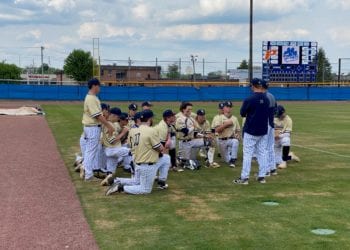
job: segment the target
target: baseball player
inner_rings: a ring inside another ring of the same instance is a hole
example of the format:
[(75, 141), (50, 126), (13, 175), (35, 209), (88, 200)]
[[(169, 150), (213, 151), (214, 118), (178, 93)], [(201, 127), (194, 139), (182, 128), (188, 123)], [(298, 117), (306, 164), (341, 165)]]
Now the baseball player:
[[(197, 123), (198, 130), (197, 128), (195, 132), (195, 137), (197, 137), (193, 140), (203, 140), (204, 147), (200, 149), (204, 149), (205, 155), (207, 159), (207, 161), (208, 167), (217, 168), (221, 166), (218, 163), (214, 162), (215, 148), (215, 139), (213, 136), (212, 130), (210, 124), (208, 120), (206, 120), (206, 113), (204, 109), (201, 109), (197, 110), (197, 115), (195, 120)], [(193, 151), (196, 152), (196, 150)]]
[(241, 176), (233, 181), (233, 183), (247, 185), (249, 181), (252, 157), (253, 153), (256, 152), (259, 166), (259, 171), (257, 179), (259, 183), (266, 183), (265, 177), (267, 166), (267, 159), (266, 155), (267, 141), (269, 110), (269, 101), (264, 92), (265, 92), (262, 86), (263, 80), (254, 77), (251, 82), (251, 87), (253, 94), (244, 100), (240, 112), (241, 116), (246, 118), (243, 130), (243, 164)]
[(268, 133), (267, 138), (268, 136), (267, 147), (267, 157), (268, 163), (267, 167), (266, 176), (274, 175), (278, 175), (277, 174), (275, 155), (275, 141), (274, 134), (275, 136), (274, 123), (274, 117), (277, 105), (275, 98), (268, 90), (269, 85), (267, 81), (263, 80), (262, 85), (262, 86), (265, 91), (266, 96), (269, 100), (269, 116), (268, 129)]
[(113, 133), (114, 129), (102, 114), (101, 105), (99, 100), (96, 95), (100, 92), (100, 83), (98, 79), (94, 78), (88, 81), (88, 85), (89, 91), (85, 98), (84, 103), (84, 110), (83, 114), (82, 123), (84, 127), (84, 133), (86, 140), (86, 144), (84, 152), (84, 158), (83, 162), (84, 170), (84, 175), (85, 181), (91, 181), (95, 180), (93, 174), (93, 170), (94, 166), (99, 166), (98, 157), (99, 144), (101, 132), (101, 124), (105, 125), (110, 137)]
[(290, 152), (291, 138), (292, 127), (293, 125), (292, 120), (286, 113), (285, 109), (282, 105), (278, 105), (276, 109), (276, 116), (274, 119), (274, 123), (276, 131), (275, 142), (275, 149), (276, 163), (278, 164), (278, 168), (281, 169), (287, 168), (287, 160), (294, 160), (298, 162), (301, 160), (292, 152)]
[[(218, 123), (218, 120), (220, 120), (220, 115), (224, 114), (223, 113), (224, 103), (222, 102), (221, 101), (218, 105), (218, 114), (213, 117), (215, 118), (213, 118), (211, 127), (213, 128), (213, 124), (216, 123), (214, 124)], [(217, 146), (218, 155), (217, 153), (218, 158), (221, 158), (220, 148), (218, 147)], [(219, 142), (217, 136), (219, 134), (215, 133), (216, 139), (216, 145), (219, 145)]]
[[(84, 176), (83, 174), (84, 168), (82, 164), (84, 156), (85, 148), (86, 144), (86, 140), (84, 132), (81, 135), (79, 142), (80, 146), (81, 156), (77, 153), (76, 154), (76, 159), (74, 164), (75, 168), (76, 173), (77, 172), (81, 171), (82, 175), (82, 179)], [(105, 103), (101, 103), (101, 107), (103, 116), (107, 119), (108, 118), (110, 106), (109, 105)]]
[(115, 130), (111, 136), (108, 135), (108, 131), (103, 126), (103, 134), (102, 139), (104, 148), (104, 152), (107, 158), (107, 175), (115, 173), (117, 164), (123, 162), (123, 166), (130, 166), (132, 158), (129, 153), (130, 149), (121, 146), (121, 139), (127, 134), (128, 130), (127, 128), (122, 128), (119, 122), (119, 118), (122, 113), (119, 108), (115, 107), (110, 110), (109, 122), (113, 126)]
[(218, 135), (218, 147), (220, 148), (220, 152), (225, 162), (229, 164), (230, 167), (234, 168), (236, 163), (238, 151), (240, 136), (240, 127), (237, 117), (233, 116), (231, 110), (233, 105), (231, 101), (227, 101), (223, 103), (223, 114), (221, 115), (212, 122), (212, 127)]
[(129, 128), (133, 127), (134, 123), (135, 125), (134, 119), (133, 119), (136, 113), (138, 108), (137, 104), (133, 103), (132, 103), (128, 106), (129, 114)]
[(152, 102), (146, 101), (141, 104), (142, 110), (151, 109), (153, 105), (150, 103)]
[(196, 127), (196, 123), (195, 119), (191, 117), (192, 109), (192, 104), (188, 102), (182, 102), (180, 108), (181, 112), (176, 121), (177, 137), (179, 141), (179, 153), (180, 163), (182, 167), (189, 165), (189, 160), (195, 160), (195, 157), (192, 152), (192, 148), (199, 148), (204, 146), (203, 140), (194, 140), (194, 135), (195, 129), (201, 129), (198, 127)]
[[(111, 187), (106, 192), (106, 196), (116, 192), (124, 192), (130, 194), (146, 194), (151, 193), (157, 170), (164, 164), (170, 165), (170, 157), (168, 162), (160, 161), (159, 157), (159, 153), (162, 153), (164, 148), (161, 143), (156, 130), (151, 127), (152, 123), (153, 113), (150, 109), (143, 111), (140, 119), (141, 123), (140, 127), (131, 129), (129, 133), (129, 142), (134, 156), (134, 160), (136, 164), (135, 171), (136, 171), (135, 175), (136, 179), (131, 180), (128, 182), (121, 182), (121, 180), (117, 178)], [(158, 177), (162, 179), (163, 175)]]

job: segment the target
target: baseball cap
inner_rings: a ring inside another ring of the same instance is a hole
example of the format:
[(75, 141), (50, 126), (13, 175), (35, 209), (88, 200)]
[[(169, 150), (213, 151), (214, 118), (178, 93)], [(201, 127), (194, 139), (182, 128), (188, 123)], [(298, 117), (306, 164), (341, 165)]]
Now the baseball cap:
[(262, 80), (262, 86), (264, 89), (268, 89), (269, 85), (269, 84), (266, 80)]
[(204, 116), (205, 114), (205, 110), (204, 109), (200, 109), (198, 110), (197, 111), (197, 115)]
[(124, 112), (122, 112), (119, 116), (120, 120), (127, 120), (128, 118), (128, 114)]
[(218, 108), (221, 109), (223, 109), (224, 105), (224, 103), (222, 102), (218, 104)]
[(100, 85), (100, 81), (96, 78), (93, 78), (89, 80), (88, 83), (88, 87), (90, 88), (94, 85)]
[(153, 117), (154, 115), (152, 110), (145, 110), (141, 112), (141, 117), (139, 118), (143, 119), (147, 119)]
[(105, 103), (101, 103), (101, 109), (104, 110), (109, 110), (110, 109), (110, 105)]
[(163, 118), (165, 118), (170, 117), (175, 115), (175, 114), (172, 110), (168, 109), (164, 111), (163, 114)]
[(136, 112), (133, 118), (134, 121), (136, 121), (136, 120), (141, 118), (141, 112)]
[(150, 103), (152, 102), (146, 101), (144, 102), (143, 102), (141, 106), (144, 107), (145, 106), (149, 107), (154, 106)]
[(233, 107), (233, 105), (231, 101), (227, 101), (223, 103), (223, 106), (226, 107)]
[(120, 108), (116, 107), (110, 109), (110, 113), (116, 115), (120, 116), (121, 115), (121, 111)]
[(251, 81), (250, 85), (257, 86), (263, 86), (263, 80), (259, 78), (253, 78)]
[(133, 103), (131, 103), (128, 107), (129, 111), (130, 110), (136, 111), (138, 108), (137, 104)]

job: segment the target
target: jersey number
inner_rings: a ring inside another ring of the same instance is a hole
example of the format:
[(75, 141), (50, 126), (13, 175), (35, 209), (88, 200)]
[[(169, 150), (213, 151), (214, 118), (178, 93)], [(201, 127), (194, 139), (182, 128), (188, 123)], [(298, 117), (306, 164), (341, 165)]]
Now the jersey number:
[[(132, 137), (130, 139), (132, 148), (133, 147), (135, 147), (139, 145), (140, 133), (136, 133), (134, 136), (134, 137), (133, 139)], [(134, 138), (134, 141), (133, 143), (133, 140)]]

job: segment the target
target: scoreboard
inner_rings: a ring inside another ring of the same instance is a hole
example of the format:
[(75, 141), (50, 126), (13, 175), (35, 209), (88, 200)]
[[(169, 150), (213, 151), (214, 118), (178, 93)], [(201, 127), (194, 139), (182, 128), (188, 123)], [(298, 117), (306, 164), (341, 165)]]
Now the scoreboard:
[(295, 41), (263, 41), (262, 46), (262, 79), (272, 82), (315, 82), (317, 73), (317, 42)]

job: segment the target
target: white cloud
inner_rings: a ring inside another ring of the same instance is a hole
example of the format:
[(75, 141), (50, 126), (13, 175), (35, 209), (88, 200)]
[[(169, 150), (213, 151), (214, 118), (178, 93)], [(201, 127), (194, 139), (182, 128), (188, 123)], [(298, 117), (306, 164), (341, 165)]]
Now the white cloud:
[(48, 9), (53, 9), (56, 11), (61, 12), (65, 11), (70, 10), (76, 7), (76, 0), (15, 0), (14, 3), (15, 4), (31, 4)]
[(93, 38), (94, 37), (104, 38), (123, 37), (131, 37), (135, 34), (135, 30), (134, 28), (124, 27), (120, 27), (112, 26), (109, 24), (104, 23), (100, 22), (87, 22), (82, 24), (81, 24), (78, 31), (78, 34), (81, 39)]
[(77, 13), (79, 14), (79, 15), (84, 18), (93, 18), (97, 16), (97, 13), (95, 11), (91, 10), (84, 10)]
[(338, 27), (328, 30), (327, 32), (329, 35), (331, 40), (338, 44), (342, 46), (350, 46), (350, 36), (349, 29), (350, 28), (342, 26), (344, 27)]
[(37, 29), (33, 29), (35, 30), (29, 30), (23, 33), (20, 33), (16, 38), (16, 40), (39, 40), (41, 38), (42, 34), (41, 30)]
[(309, 38), (310, 34), (310, 31), (303, 29), (298, 28), (294, 29), (286, 29), (282, 27), (277, 27), (275, 26), (273, 30), (269, 30), (265, 28), (258, 28), (256, 32), (256, 39), (261, 41), (270, 40), (274, 41), (275, 40), (301, 40)]
[(140, 19), (145, 19), (149, 17), (150, 13), (150, 9), (148, 5), (144, 3), (140, 3), (131, 9), (131, 13), (133, 16), (134, 17)]
[(179, 25), (171, 27), (166, 28), (158, 33), (155, 37), (160, 39), (179, 40), (202, 40), (206, 41), (223, 40), (232, 40), (238, 38), (238, 35), (242, 29), (242, 26), (238, 25), (230, 25), (226, 24), (222, 25), (212, 24), (206, 24), (202, 25)]
[(326, 0), (328, 6), (329, 4), (329, 7), (333, 9), (348, 10), (350, 9), (350, 1), (348, 0), (339, 0), (335, 1), (331, 0)]

